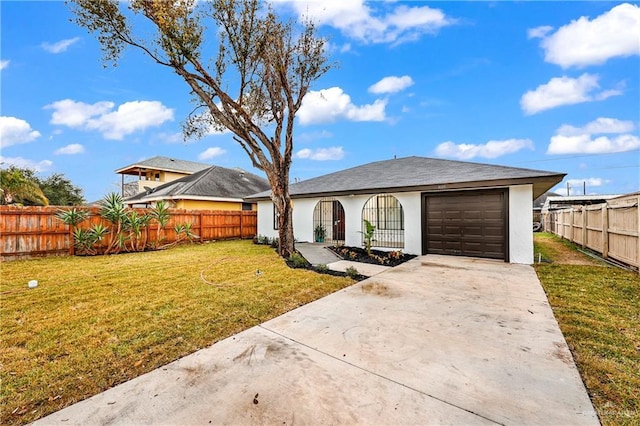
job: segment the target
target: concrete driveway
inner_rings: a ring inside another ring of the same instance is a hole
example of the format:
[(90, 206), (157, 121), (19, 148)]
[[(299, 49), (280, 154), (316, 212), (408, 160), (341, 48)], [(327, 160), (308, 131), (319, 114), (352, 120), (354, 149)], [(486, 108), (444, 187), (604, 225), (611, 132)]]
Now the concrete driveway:
[(46, 417), (35, 424), (174, 424), (369, 424), (530, 424), (595, 425), (599, 422), (533, 268), (486, 260), (428, 255), (418, 258), (220, 342), (212, 346)]

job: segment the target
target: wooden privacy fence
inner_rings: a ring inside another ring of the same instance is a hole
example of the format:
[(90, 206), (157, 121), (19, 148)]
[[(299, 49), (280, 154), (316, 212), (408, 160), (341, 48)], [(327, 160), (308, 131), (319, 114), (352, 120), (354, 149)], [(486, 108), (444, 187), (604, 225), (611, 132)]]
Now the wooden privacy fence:
[[(71, 227), (54, 217), (61, 207), (28, 207), (0, 206), (0, 261), (48, 255), (73, 254), (73, 240)], [(161, 232), (162, 244), (176, 242), (177, 236), (173, 228), (177, 224), (191, 223), (191, 232), (199, 236), (201, 241), (253, 238), (257, 232), (257, 213), (253, 211), (227, 211), (170, 209), (170, 220)], [(100, 216), (98, 207), (80, 208), (89, 212), (89, 217), (78, 226), (82, 228), (87, 228), (100, 223), (109, 229), (113, 225)], [(153, 220), (145, 230), (147, 243), (153, 243), (156, 239), (158, 223)], [(150, 209), (134, 209), (141, 213), (146, 213)]]
[(630, 196), (617, 198), (601, 204), (586, 206), (577, 206), (567, 209), (544, 213), (544, 229), (573, 242), (601, 254), (603, 258), (615, 260), (640, 269), (640, 212), (638, 206), (640, 202), (640, 196), (635, 194)]

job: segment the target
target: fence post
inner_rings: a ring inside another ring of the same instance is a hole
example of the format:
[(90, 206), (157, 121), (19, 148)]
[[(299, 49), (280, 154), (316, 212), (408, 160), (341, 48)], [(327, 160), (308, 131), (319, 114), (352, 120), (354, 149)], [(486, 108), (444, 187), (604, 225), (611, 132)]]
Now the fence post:
[(73, 232), (73, 226), (69, 225), (67, 225), (69, 228), (69, 255), (74, 257), (75, 253), (74, 235)]
[(582, 208), (582, 247), (585, 248), (586, 246), (588, 233), (587, 232), (587, 224), (588, 226), (587, 217), (587, 213), (586, 206), (583, 205)]
[(569, 232), (569, 241), (573, 242), (574, 240), (574, 210), (575, 209), (571, 208), (569, 216), (569, 221), (570, 225)]
[(243, 233), (243, 227), (244, 211), (241, 210), (239, 213), (240, 213), (240, 239), (242, 240), (244, 236)]
[(605, 202), (602, 206), (602, 254), (605, 259), (608, 257), (609, 244), (608, 233), (609, 222), (608, 217), (608, 204)]
[(637, 246), (636, 256), (637, 268), (639, 275), (640, 273), (640, 194), (637, 198), (636, 202), (637, 218), (637, 240), (636, 238)]

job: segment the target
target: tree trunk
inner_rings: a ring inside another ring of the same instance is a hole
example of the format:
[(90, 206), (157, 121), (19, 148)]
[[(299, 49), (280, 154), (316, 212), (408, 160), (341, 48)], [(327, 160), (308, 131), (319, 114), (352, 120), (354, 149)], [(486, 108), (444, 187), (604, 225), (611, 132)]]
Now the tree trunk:
[(273, 190), (272, 197), (278, 216), (277, 220), (278, 224), (279, 242), (278, 252), (281, 257), (288, 258), (293, 254), (295, 249), (294, 244), (294, 239), (292, 213), (293, 210), (291, 200), (288, 189), (288, 182), (280, 180)]

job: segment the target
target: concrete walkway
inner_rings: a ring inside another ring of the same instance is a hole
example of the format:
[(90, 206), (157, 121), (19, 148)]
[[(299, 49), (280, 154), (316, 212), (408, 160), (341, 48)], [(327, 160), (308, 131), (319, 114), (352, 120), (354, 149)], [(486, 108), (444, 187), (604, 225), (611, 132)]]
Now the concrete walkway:
[(318, 243), (296, 243), (295, 247), (309, 263), (315, 266), (323, 264), (327, 265), (342, 259), (322, 244)]
[(332, 270), (336, 271), (345, 272), (348, 268), (353, 267), (363, 276), (371, 277), (391, 268), (387, 266), (378, 265), (342, 260), (332, 251), (322, 244), (306, 243), (296, 243), (296, 248), (308, 262), (315, 266), (323, 264)]
[(598, 425), (598, 421), (564, 339), (532, 267), (485, 260), (428, 255), (420, 257), (222, 341), (179, 360), (42, 419), (35, 424), (79, 425), (112, 424), (186, 425), (213, 424), (370, 424), (459, 424)]

